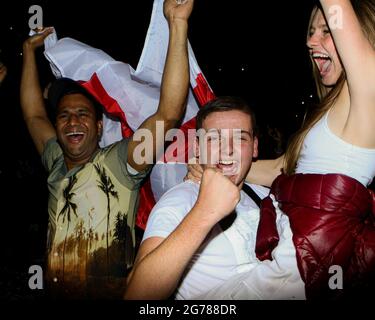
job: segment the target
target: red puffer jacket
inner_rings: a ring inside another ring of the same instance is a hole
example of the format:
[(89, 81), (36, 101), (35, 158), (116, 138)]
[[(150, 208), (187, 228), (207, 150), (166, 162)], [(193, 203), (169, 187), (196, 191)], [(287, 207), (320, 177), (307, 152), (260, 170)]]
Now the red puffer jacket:
[[(375, 276), (375, 202), (374, 192), (368, 190), (355, 179), (343, 175), (331, 174), (324, 175), (314, 174), (298, 174), (291, 176), (280, 175), (274, 182), (270, 193), (274, 195), (284, 213), (288, 215), (296, 249), (298, 267), (302, 278), (306, 285), (306, 298), (311, 299), (334, 299), (346, 297), (366, 289), (374, 288)], [(259, 259), (271, 259), (271, 252), (278, 242), (278, 235), (276, 227), (276, 213), (271, 199), (267, 197), (262, 203), (260, 221), (258, 230), (256, 252)], [(343, 290), (333, 290), (328, 287), (331, 276), (338, 276), (337, 270), (329, 272), (331, 266), (340, 266), (343, 271)]]

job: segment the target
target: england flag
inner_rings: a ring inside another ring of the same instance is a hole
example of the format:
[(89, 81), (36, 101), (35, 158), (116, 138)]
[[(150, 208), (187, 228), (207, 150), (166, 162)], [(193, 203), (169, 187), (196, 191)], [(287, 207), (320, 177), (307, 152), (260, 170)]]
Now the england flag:
[[(101, 50), (89, 46), (71, 38), (63, 38), (58, 41), (55, 33), (50, 35), (45, 41), (45, 55), (49, 62), (53, 73), (57, 78), (66, 77), (79, 81), (105, 108), (103, 137), (100, 143), (102, 147), (120, 140), (124, 137), (128, 137), (151, 115), (156, 112), (159, 101), (161, 80), (167, 52), (169, 35), (168, 25), (163, 13), (163, 0), (154, 0), (152, 15), (141, 57), (135, 71), (129, 64), (115, 60)], [(187, 146), (176, 155), (176, 150), (166, 150), (164, 158), (155, 165), (150, 176), (150, 180), (146, 181), (140, 192), (140, 205), (137, 217), (137, 225), (144, 229), (150, 212), (155, 203), (168, 189), (181, 182), (186, 174), (186, 165), (188, 150), (191, 146)], [(181, 127), (187, 140), (187, 131), (195, 127), (195, 117), (200, 107), (212, 100), (215, 96), (198, 65), (192, 49), (189, 42), (188, 48), (189, 54), (190, 76), (191, 88), (189, 92), (187, 108)], [(173, 163), (169, 160), (173, 159)]]

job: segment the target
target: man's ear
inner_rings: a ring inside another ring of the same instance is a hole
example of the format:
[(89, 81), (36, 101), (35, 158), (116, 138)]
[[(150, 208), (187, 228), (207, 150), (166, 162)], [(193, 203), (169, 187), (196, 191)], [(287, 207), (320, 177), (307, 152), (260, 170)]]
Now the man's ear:
[(197, 158), (199, 158), (200, 153), (199, 146), (199, 140), (197, 136), (194, 140), (194, 144), (193, 148), (194, 152), (194, 156)]
[(98, 132), (98, 136), (99, 140), (101, 139), (103, 132), (103, 120), (98, 120), (97, 122)]
[(257, 158), (258, 156), (258, 138), (256, 137), (254, 137), (253, 146), (253, 158)]

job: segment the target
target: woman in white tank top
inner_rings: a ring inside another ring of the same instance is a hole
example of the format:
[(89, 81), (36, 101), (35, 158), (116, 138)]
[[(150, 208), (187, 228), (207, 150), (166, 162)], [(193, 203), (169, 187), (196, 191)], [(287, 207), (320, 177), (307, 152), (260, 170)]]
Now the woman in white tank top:
[(366, 186), (370, 184), (375, 175), (375, 49), (375, 0), (320, 0), (321, 6), (314, 8), (311, 16), (307, 38), (307, 44), (313, 65), (313, 72), (319, 97), (321, 102), (294, 137), (291, 142), (285, 155), (275, 160), (265, 160), (254, 162), (248, 177), (248, 182), (269, 186), (282, 170), (287, 174), (300, 173), (339, 173), (347, 175), (359, 181)]
[[(278, 234), (271, 227), (279, 207), (289, 217), (299, 270), (305, 284), (306, 297), (313, 299), (336, 299), (342, 296), (356, 297), (375, 286), (375, 195), (366, 189), (375, 175), (375, 0), (320, 0), (320, 6), (315, 7), (311, 16), (307, 38), (307, 44), (312, 62), (320, 103), (291, 141), (285, 155), (275, 160), (254, 162), (248, 178), (253, 183), (271, 186), (271, 193), (277, 201), (276, 205), (270, 198), (263, 201), (257, 236), (257, 255), (260, 260), (272, 259), (273, 248), (277, 245)], [(345, 292), (335, 291), (329, 287), (330, 271), (332, 266), (340, 267), (344, 275)], [(283, 171), (286, 175), (279, 175)]]

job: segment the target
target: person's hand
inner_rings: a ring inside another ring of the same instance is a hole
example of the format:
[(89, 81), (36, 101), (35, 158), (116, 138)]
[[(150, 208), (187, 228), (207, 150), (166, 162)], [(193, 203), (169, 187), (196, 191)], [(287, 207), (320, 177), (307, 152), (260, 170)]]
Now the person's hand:
[(44, 41), (47, 37), (49, 35), (54, 31), (53, 27), (49, 27), (47, 28), (43, 28), (40, 30), (37, 31), (42, 32), (32, 36), (25, 40), (24, 45), (24, 50), (30, 50), (34, 51), (36, 48), (41, 47), (44, 43)]
[(202, 219), (206, 218), (214, 224), (218, 222), (228, 215), (233, 212), (240, 199), (240, 190), (235, 184), (218, 170), (211, 168), (209, 168), (204, 171), (200, 188), (198, 199), (195, 205), (196, 208), (199, 208), (199, 211), (205, 213), (204, 218), (202, 215)]
[(4, 64), (0, 62), (0, 85), (1, 85), (5, 78), (7, 74), (7, 68)]
[(169, 22), (176, 20), (176, 19), (183, 20), (187, 21), (191, 14), (193, 8), (194, 0), (165, 0), (164, 3), (164, 14), (166, 18)]
[(202, 178), (203, 173), (203, 169), (201, 165), (198, 163), (194, 164), (189, 164), (187, 165), (188, 171), (187, 175), (185, 176), (184, 181), (189, 180), (191, 180), (197, 183), (200, 183)]

